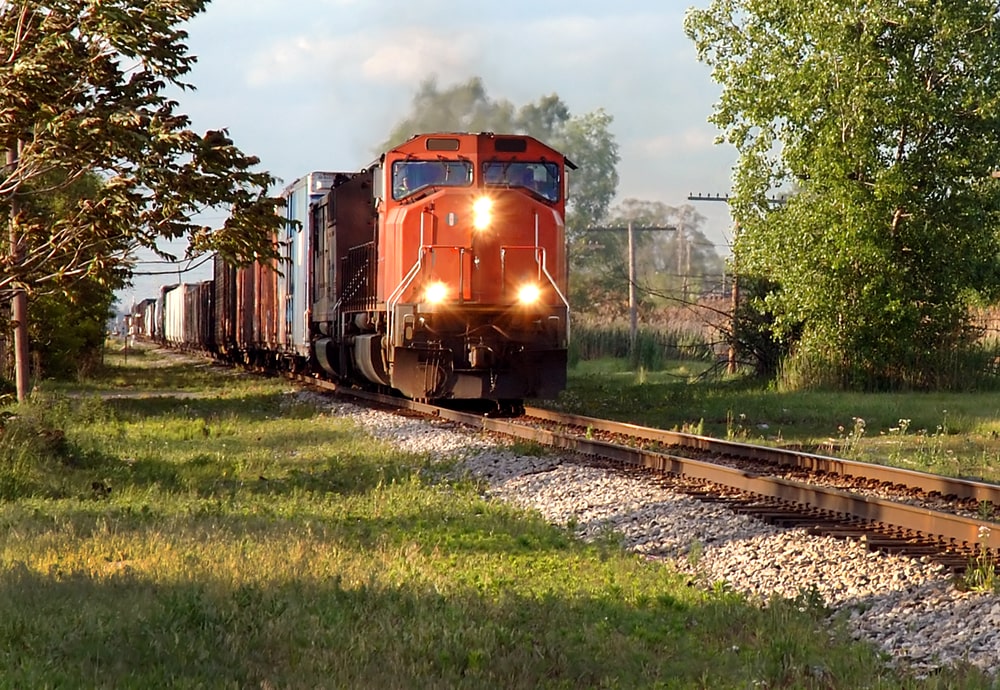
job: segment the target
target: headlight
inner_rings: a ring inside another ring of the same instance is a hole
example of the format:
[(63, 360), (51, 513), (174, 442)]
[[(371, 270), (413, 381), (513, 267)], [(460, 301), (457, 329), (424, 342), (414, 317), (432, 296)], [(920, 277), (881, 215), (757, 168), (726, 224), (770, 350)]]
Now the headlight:
[(522, 304), (528, 305), (536, 303), (542, 294), (538, 286), (534, 284), (526, 284), (519, 289), (518, 294), (518, 301)]
[(442, 282), (436, 282), (429, 285), (426, 289), (424, 295), (424, 301), (433, 304), (437, 304), (443, 301), (447, 297), (448, 291), (447, 285)]
[(492, 219), (492, 209), (493, 203), (491, 199), (487, 197), (482, 197), (473, 202), (473, 225), (476, 230), (485, 230), (490, 226)]

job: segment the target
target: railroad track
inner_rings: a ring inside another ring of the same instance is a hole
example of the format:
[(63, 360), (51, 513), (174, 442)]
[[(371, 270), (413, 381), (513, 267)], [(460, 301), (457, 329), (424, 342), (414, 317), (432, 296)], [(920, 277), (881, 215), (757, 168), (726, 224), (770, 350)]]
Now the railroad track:
[(300, 381), (373, 403), (565, 450), (620, 467), (656, 473), (686, 493), (705, 501), (722, 502), (732, 509), (777, 525), (803, 528), (812, 533), (860, 539), (872, 549), (934, 559), (960, 574), (977, 555), (1000, 553), (1000, 523), (994, 522), (993, 508), (1000, 510), (1000, 486), (778, 448), (766, 447), (532, 408), (518, 418), (499, 418), (341, 387), (311, 378)]

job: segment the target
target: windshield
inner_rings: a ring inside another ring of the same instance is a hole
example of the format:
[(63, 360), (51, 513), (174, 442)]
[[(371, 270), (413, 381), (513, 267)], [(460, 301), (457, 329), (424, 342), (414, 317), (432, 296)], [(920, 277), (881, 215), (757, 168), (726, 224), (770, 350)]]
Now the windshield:
[(468, 161), (450, 160), (407, 160), (394, 162), (392, 169), (392, 179), (393, 199), (398, 200), (404, 198), (421, 190), (436, 186), (469, 186), (472, 181), (472, 165)]
[(559, 169), (556, 163), (534, 162), (489, 161), (483, 164), (483, 181), (488, 186), (497, 186), (520, 187), (528, 189), (550, 201), (558, 201), (560, 197)]

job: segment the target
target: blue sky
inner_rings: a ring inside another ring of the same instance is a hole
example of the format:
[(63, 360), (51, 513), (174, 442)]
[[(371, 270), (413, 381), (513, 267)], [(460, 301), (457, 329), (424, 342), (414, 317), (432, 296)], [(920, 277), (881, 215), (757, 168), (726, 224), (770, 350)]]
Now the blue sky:
[[(715, 145), (716, 129), (706, 121), (720, 92), (683, 31), (682, 20), (688, 6), (707, 6), (709, 0), (633, 0), (618, 2), (587, 0), (510, 1), (486, 4), (470, 0), (213, 0), (188, 26), (190, 52), (199, 58), (188, 79), (197, 89), (174, 95), (196, 131), (227, 128), (238, 147), (261, 158), (262, 166), (287, 183), (312, 169), (360, 169), (374, 159), (374, 148), (409, 110), (417, 84), (433, 75), (442, 89), (479, 75), (493, 100), (506, 99), (519, 106), (555, 92), (577, 116), (603, 107), (613, 118), (611, 129), (620, 147), (618, 200), (633, 198), (682, 205), (690, 193), (726, 193), (736, 155), (732, 147)], [(702, 229), (722, 254), (728, 254), (731, 221), (724, 203), (701, 203), (695, 205), (708, 220)], [(153, 296), (162, 282), (177, 282), (173, 279), (140, 275), (122, 301)], [(204, 269), (183, 275), (185, 281), (207, 279)], [(204, 223), (219, 223), (222, 219), (208, 216)]]

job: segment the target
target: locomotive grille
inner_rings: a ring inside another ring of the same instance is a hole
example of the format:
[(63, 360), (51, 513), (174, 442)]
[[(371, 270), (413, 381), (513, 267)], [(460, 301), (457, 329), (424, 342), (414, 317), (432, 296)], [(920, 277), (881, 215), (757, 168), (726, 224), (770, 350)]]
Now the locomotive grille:
[(346, 311), (365, 311), (375, 309), (377, 300), (375, 292), (376, 280), (375, 242), (370, 242), (352, 248), (348, 250), (347, 256), (343, 257), (341, 275), (343, 280), (342, 295), (342, 309)]

